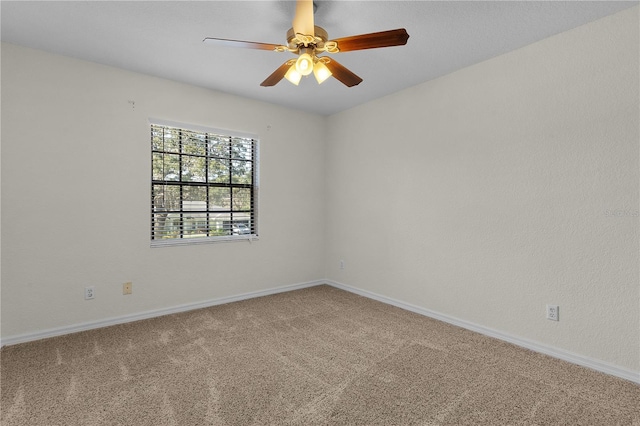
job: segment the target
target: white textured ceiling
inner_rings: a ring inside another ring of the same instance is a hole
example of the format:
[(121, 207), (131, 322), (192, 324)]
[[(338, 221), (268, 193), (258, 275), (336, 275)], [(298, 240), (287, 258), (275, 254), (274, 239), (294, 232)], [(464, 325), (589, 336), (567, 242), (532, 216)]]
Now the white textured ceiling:
[(319, 86), (312, 76), (304, 79), (297, 88), (284, 79), (274, 87), (266, 88), (258, 85), (281, 64), (292, 57), (290, 53), (217, 47), (201, 43), (204, 36), (283, 44), (295, 10), (295, 2), (286, 1), (4, 1), (0, 2), (2, 41), (96, 62), (324, 115), (332, 114), (385, 95), (438, 77), (638, 4), (638, 2), (588, 1), (496, 1), (316, 1), (315, 24), (326, 28), (330, 39), (397, 28), (406, 28), (410, 36), (406, 46), (339, 53), (334, 58), (365, 80), (359, 85), (350, 89), (332, 78)]

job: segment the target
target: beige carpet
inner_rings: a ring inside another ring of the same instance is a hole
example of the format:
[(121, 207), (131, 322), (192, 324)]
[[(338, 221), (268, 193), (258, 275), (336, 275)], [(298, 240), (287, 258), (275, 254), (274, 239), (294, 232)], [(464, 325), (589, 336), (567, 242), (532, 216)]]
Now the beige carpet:
[(4, 348), (1, 353), (1, 425), (23, 425), (328, 425), (640, 425), (640, 386), (567, 363), (324, 285), (312, 288)]

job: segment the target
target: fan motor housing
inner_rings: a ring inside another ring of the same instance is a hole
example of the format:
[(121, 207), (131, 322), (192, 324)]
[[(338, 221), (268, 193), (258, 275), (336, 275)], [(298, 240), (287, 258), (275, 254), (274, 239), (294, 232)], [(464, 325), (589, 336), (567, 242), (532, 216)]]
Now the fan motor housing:
[(287, 41), (290, 48), (304, 47), (305, 41), (309, 44), (312, 44), (318, 47), (322, 48), (324, 44), (328, 39), (328, 34), (326, 30), (318, 26), (314, 26), (315, 35), (301, 35), (308, 37), (309, 40), (305, 40), (301, 40), (295, 32), (293, 28), (290, 28), (287, 32)]

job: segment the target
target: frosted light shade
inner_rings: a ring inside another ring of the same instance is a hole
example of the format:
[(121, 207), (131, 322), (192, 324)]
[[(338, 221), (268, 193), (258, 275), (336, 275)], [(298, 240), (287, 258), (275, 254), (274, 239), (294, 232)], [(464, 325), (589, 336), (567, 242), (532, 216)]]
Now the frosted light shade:
[(306, 53), (302, 53), (298, 58), (295, 65), (296, 69), (301, 75), (305, 76), (310, 74), (313, 70), (313, 59), (310, 54)]
[(328, 68), (323, 62), (319, 61), (314, 65), (313, 71), (315, 77), (319, 85), (320, 84), (322, 83), (333, 74), (331, 72)]
[(299, 83), (302, 77), (302, 75), (298, 72), (296, 68), (296, 64), (293, 64), (289, 69), (285, 75), (285, 78), (293, 84), (297, 86)]

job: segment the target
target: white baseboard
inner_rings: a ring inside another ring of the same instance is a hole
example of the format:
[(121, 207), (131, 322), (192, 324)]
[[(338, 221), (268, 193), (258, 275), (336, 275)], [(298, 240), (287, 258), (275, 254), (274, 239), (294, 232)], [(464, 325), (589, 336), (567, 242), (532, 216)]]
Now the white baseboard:
[(308, 282), (278, 287), (226, 297), (127, 315), (96, 321), (55, 328), (3, 338), (0, 341), (0, 347), (58, 336), (88, 330), (141, 320), (234, 302), (326, 284), (337, 288), (432, 318), (501, 340), (578, 365), (640, 384), (640, 373), (584, 356), (504, 333), (499, 331), (433, 311), (388, 297), (330, 280), (318, 280)]
[(95, 321), (54, 328), (36, 332), (7, 337), (0, 340), (0, 347), (58, 336), (125, 323), (193, 310), (254, 298), (325, 284), (326, 280), (318, 280), (304, 283), (289, 285), (231, 296), (204, 301), (137, 313)]
[(575, 364), (640, 384), (640, 373), (604, 362), (567, 351), (511, 335), (473, 323), (436, 312), (417, 306), (371, 292), (353, 287), (335, 281), (325, 280), (327, 284), (337, 288), (391, 305), (463, 328), (504, 341)]

